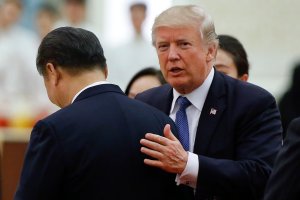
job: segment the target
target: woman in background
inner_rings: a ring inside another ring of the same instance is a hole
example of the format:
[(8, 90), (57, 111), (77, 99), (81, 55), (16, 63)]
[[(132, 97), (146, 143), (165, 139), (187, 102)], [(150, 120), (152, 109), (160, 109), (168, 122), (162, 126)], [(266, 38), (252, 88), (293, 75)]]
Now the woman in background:
[(218, 36), (219, 42), (219, 47), (217, 53), (215, 67), (218, 71), (222, 72), (227, 75), (231, 76), (231, 77), (239, 79), (243, 81), (247, 81), (249, 76), (249, 62), (248, 64), (247, 54), (242, 44), (235, 38), (231, 36), (227, 35), (220, 35)]
[(153, 67), (148, 67), (141, 70), (134, 75), (129, 82), (125, 90), (125, 93), (128, 97), (133, 98), (139, 93), (151, 88), (159, 86), (167, 82), (164, 79), (160, 70)]

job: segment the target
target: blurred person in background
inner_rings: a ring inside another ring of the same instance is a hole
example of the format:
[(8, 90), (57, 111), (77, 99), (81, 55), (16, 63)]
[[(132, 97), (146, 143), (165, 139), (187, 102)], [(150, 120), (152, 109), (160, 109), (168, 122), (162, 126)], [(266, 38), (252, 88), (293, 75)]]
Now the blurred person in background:
[(242, 44), (235, 37), (228, 35), (219, 35), (218, 37), (219, 41), (219, 45), (216, 57), (215, 68), (219, 71), (234, 78), (235, 78), (239, 79), (243, 81), (247, 81), (249, 77), (249, 65), (248, 61), (247, 54)]
[(112, 48), (108, 53), (109, 63), (111, 67), (111, 74), (109, 74), (108, 79), (118, 84), (124, 90), (129, 81), (139, 70), (143, 69), (143, 66), (158, 66), (158, 62), (155, 50), (151, 44), (152, 43), (145, 38), (143, 31), (143, 25), (146, 19), (147, 15), (147, 4), (139, 2), (135, 2), (129, 5), (129, 10), (130, 20), (132, 25), (133, 31), (133, 36), (129, 40), (118, 46)]
[(68, 26), (80, 28), (84, 28), (85, 29), (93, 32), (99, 39), (99, 32), (97, 28), (91, 23), (88, 21), (87, 16), (87, 0), (64, 0), (62, 1), (62, 5), (60, 8), (60, 14), (61, 18), (55, 23), (55, 28), (60, 27)]
[(145, 68), (136, 73), (129, 82), (125, 90), (125, 94), (131, 98), (133, 98), (139, 93), (151, 88), (159, 86), (165, 84), (166, 82), (160, 70), (156, 68), (152, 67), (149, 67)]
[(293, 119), (300, 116), (300, 62), (297, 62), (293, 68), (291, 82), (289, 87), (282, 96), (279, 100), (279, 108), (281, 115), (282, 122), (283, 128), (283, 137), (287, 136), (286, 135), (286, 131), (289, 124)]
[(300, 174), (299, 170), (300, 166), (300, 117), (292, 120), (288, 126), (287, 131), (286, 137), (283, 144), (283, 148), (279, 152), (275, 161), (273, 170), (267, 185), (265, 192), (264, 200), (300, 200)]
[(2, 118), (6, 118), (11, 126), (32, 126), (32, 120), (42, 112), (43, 114), (47, 110), (50, 105), (47, 101), (47, 95), (42, 89), (41, 85), (42, 79), (35, 73), (34, 66), (35, 66), (34, 59), (35, 58), (38, 45), (38, 39), (34, 32), (26, 29), (19, 25), (19, 22), (23, 7), (21, 1), (17, 0), (5, 0), (0, 8), (0, 22), (0, 94), (0, 114)]
[(42, 40), (47, 33), (54, 29), (54, 26), (59, 16), (58, 15), (58, 11), (55, 6), (49, 3), (42, 3), (38, 8), (35, 19), (37, 32), (39, 36), (40, 40)]

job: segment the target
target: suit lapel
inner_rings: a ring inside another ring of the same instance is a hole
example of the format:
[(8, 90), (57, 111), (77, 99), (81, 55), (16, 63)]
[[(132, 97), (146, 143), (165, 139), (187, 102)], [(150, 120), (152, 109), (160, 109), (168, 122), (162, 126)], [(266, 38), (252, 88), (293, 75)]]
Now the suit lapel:
[(163, 92), (164, 92), (168, 95), (164, 95), (162, 101), (161, 108), (159, 109), (168, 115), (170, 114), (170, 111), (173, 99), (173, 91), (172, 87), (168, 84), (166, 85), (169, 86), (165, 88)]
[(147, 101), (147, 103), (157, 108), (161, 111), (168, 115), (170, 114), (170, 111), (173, 98), (173, 91), (172, 87), (168, 84), (164, 84), (163, 86), (160, 86), (158, 90), (151, 94), (153, 96), (148, 99), (151, 101)]
[(194, 148), (194, 152), (198, 154), (205, 155), (207, 154), (208, 150), (211, 140), (215, 133), (216, 128), (226, 107), (226, 101), (225, 94), (226, 95), (224, 78), (216, 70), (215, 73), (214, 78), (210, 88), (202, 110), (197, 129), (195, 143)]

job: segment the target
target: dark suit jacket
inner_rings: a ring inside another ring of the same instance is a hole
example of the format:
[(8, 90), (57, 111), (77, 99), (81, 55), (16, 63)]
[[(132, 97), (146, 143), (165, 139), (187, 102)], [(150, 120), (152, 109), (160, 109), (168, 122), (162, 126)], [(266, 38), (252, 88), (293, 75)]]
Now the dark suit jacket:
[(264, 200), (299, 200), (300, 198), (300, 137), (300, 118), (296, 118), (291, 122), (287, 131), (286, 137), (284, 140), (283, 147), (280, 151), (275, 161), (274, 168), (266, 188), (265, 196)]
[(130, 99), (122, 92), (118, 86), (109, 84), (92, 87), (82, 92), (76, 99), (74, 103), (62, 109), (37, 123), (32, 132), (28, 149), (26, 155), (19, 186), (14, 200), (119, 200), (123, 199), (138, 200), (142, 199), (153, 200), (180, 199), (175, 181), (175, 175), (169, 174), (155, 168), (147, 166), (143, 163), (144, 155), (140, 151), (141, 146), (139, 141), (148, 132), (162, 134), (165, 123), (169, 123), (174, 126), (173, 122), (168, 116), (154, 108), (139, 101)]
[[(275, 100), (272, 95), (263, 89), (255, 85), (234, 79), (215, 71), (213, 81), (208, 93), (198, 124), (194, 148), (194, 153), (198, 154), (199, 162), (199, 171), (198, 176), (196, 198), (201, 199), (249, 199), (253, 200), (262, 198), (265, 185), (271, 171), (274, 159), (281, 145), (281, 133), (282, 131), (280, 117)], [(169, 115), (173, 95), (172, 88), (167, 84), (160, 87), (152, 89), (138, 95), (136, 98), (158, 108)], [(214, 115), (212, 109), (217, 110)]]

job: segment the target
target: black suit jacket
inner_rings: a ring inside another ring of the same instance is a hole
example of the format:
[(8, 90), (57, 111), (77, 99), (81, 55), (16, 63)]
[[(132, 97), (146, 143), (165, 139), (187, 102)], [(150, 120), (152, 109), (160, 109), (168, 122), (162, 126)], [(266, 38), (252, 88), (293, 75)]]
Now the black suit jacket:
[[(281, 134), (282, 130), (279, 112), (275, 100), (272, 95), (263, 89), (252, 84), (234, 79), (215, 71), (213, 81), (208, 93), (198, 124), (194, 148), (194, 153), (198, 154), (199, 162), (199, 169), (196, 196), (197, 199), (249, 199), (253, 200), (262, 198), (265, 185), (272, 169), (274, 159), (281, 145)], [(138, 95), (136, 98), (158, 108), (167, 114), (169, 114), (173, 96), (172, 87), (167, 84), (160, 87), (152, 89)]]
[(140, 151), (141, 146), (139, 141), (148, 132), (162, 134), (164, 126), (168, 123), (174, 126), (173, 122), (168, 116), (156, 109), (139, 101), (130, 99), (122, 92), (118, 86), (109, 84), (92, 87), (82, 92), (76, 99), (74, 103), (62, 109), (37, 123), (33, 129), (25, 159), (19, 186), (14, 199), (19, 200), (112, 200), (130, 199), (137, 200), (144, 199), (151, 200), (182, 199), (177, 192), (178, 188), (175, 183), (175, 176), (145, 165), (142, 160), (146, 157)]
[(274, 169), (269, 180), (266, 190), (265, 195), (265, 200), (299, 200), (300, 198), (300, 137), (300, 117), (292, 121), (288, 127), (287, 133), (283, 143), (283, 147), (280, 151), (275, 162)]

